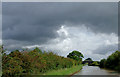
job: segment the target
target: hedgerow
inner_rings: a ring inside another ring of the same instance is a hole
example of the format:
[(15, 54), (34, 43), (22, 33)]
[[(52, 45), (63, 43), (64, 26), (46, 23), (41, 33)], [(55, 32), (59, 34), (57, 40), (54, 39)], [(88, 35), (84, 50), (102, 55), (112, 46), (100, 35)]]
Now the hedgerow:
[(109, 56), (108, 57), (107, 59), (102, 59), (100, 62), (100, 67), (102, 68), (106, 68), (115, 70), (120, 72), (120, 51), (116, 51)]
[(2, 57), (2, 67), (3, 75), (1, 76), (10, 77), (10, 76), (13, 77), (20, 76), (26, 74), (38, 74), (42, 73), (41, 74), (51, 70), (55, 70), (65, 68), (69, 68), (76, 65), (78, 65), (82, 62), (74, 60), (69, 58), (65, 58), (57, 55), (52, 52), (43, 52), (39, 49), (37, 48), (31, 51), (21, 51), (21, 52), (18, 50), (16, 50), (7, 55), (8, 54), (4, 54)]

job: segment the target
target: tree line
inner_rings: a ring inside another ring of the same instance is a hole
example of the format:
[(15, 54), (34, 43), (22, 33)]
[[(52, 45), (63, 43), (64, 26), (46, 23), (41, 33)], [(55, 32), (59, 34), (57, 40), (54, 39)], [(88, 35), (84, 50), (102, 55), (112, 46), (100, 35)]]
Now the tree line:
[[(52, 53), (54, 52), (49, 52), (43, 51), (36, 47), (34, 50), (28, 51), (21, 51), (17, 50), (13, 51), (9, 54), (4, 53), (4, 50), (2, 50), (3, 54), (2, 52), (2, 76), (5, 77), (15, 77), (23, 75), (38, 74), (42, 74), (48, 71), (52, 70), (56, 70), (65, 68), (69, 68), (73, 66), (80, 65), (82, 62), (81, 58), (80, 58), (76, 60), (76, 58), (73, 58), (75, 59), (69, 57), (67, 58), (61, 56), (57, 56), (59, 55)], [(71, 54), (74, 56), (77, 54), (75, 53)], [(81, 56), (79, 55), (78, 55), (79, 57)], [(75, 52), (77, 52), (76, 50)]]
[(82, 60), (82, 64), (87, 64), (89, 66), (99, 66), (99, 61), (94, 61), (90, 58), (85, 59), (83, 62)]
[(106, 68), (115, 70), (120, 72), (120, 51), (117, 51), (113, 53), (109, 56), (108, 57), (107, 59), (102, 59), (100, 62), (100, 67), (102, 68)]

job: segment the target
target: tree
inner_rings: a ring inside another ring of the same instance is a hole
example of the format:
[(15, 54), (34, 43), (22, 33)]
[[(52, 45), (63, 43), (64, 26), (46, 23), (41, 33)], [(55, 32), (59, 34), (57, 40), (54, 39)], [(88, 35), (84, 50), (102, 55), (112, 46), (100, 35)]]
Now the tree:
[(99, 62), (98, 61), (94, 61), (90, 64), (87, 65), (91, 66), (99, 66)]
[(33, 51), (37, 52), (42, 53), (42, 49), (41, 51), (37, 46)]
[(103, 68), (105, 67), (106, 59), (102, 59), (100, 62), (100, 67)]
[(84, 58), (83, 54), (81, 52), (77, 51), (73, 51), (67, 55), (67, 57), (78, 61), (82, 61), (82, 58)]
[(102, 59), (100, 62), (100, 67), (107, 68), (119, 71), (120, 73), (120, 51), (117, 51), (113, 53), (109, 56), (108, 57), (107, 59)]
[(94, 61), (90, 58), (86, 58), (88, 59), (85, 59), (85, 61)]
[(91, 58), (88, 58), (86, 59), (82, 62), (82, 64), (86, 64), (87, 63), (89, 65), (94, 62), (93, 61)]
[(120, 51), (117, 51), (113, 53), (107, 58), (106, 65), (107, 68), (114, 69), (120, 71)]

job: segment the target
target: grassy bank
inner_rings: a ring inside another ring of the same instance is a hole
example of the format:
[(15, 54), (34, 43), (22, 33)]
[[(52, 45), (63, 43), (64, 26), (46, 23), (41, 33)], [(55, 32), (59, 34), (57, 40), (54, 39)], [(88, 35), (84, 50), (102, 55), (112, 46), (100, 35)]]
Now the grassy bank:
[(61, 69), (57, 70), (49, 71), (43, 74), (44, 75), (71, 75), (76, 72), (80, 70), (81, 70), (83, 65), (76, 65), (78, 66), (74, 66), (70, 68)]

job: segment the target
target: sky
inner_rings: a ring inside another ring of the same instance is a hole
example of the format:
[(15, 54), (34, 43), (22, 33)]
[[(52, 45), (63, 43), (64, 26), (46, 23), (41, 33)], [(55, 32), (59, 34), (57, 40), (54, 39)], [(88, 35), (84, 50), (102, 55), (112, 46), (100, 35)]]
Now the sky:
[(2, 2), (118, 2), (120, 0), (2, 0)]
[(38, 47), (43, 50), (48, 51), (52, 51), (58, 55), (66, 57), (71, 51), (75, 50), (79, 51), (83, 54), (85, 58), (91, 57), (94, 60), (99, 60), (103, 58), (108, 58), (106, 57), (115, 51), (118, 50), (118, 18), (117, 20), (118, 14), (118, 9), (117, 2), (85, 2), (87, 3), (81, 2), (52, 2), (22, 2), (3, 2), (2, 5), (2, 36), (3, 44), (7, 51), (12, 51), (16, 49), (20, 49), (19, 50), (28, 48), (29, 49), (33, 49), (36, 47)]
[(2, 43), (2, 3), (0, 1), (0, 46)]

